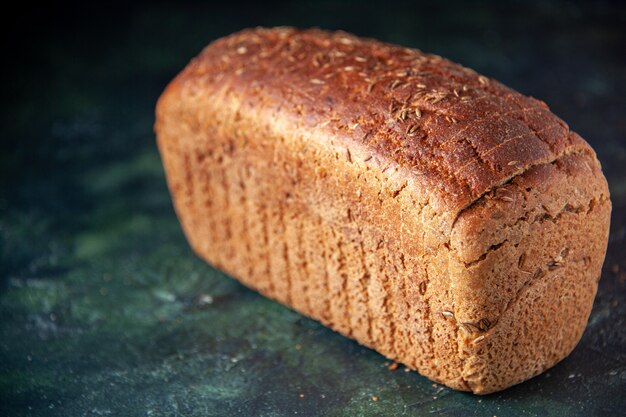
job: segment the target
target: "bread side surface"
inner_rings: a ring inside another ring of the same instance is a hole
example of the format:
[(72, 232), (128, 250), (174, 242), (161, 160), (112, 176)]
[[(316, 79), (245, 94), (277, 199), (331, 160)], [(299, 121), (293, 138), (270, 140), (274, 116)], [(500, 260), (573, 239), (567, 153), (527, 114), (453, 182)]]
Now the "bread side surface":
[[(202, 258), (249, 286), (392, 358), (408, 365), (435, 380), (464, 389), (456, 353), (451, 355), (455, 335), (450, 324), (440, 321), (435, 326), (430, 314), (448, 304), (446, 259), (438, 256), (441, 245), (429, 237), (428, 227), (434, 227), (430, 220), (435, 214), (424, 200), (420, 200), (407, 180), (391, 176), (379, 169), (368, 169), (358, 153), (348, 154), (344, 146), (332, 147), (317, 140), (315, 132), (301, 133), (299, 117), (279, 116), (270, 110), (248, 105), (236, 94), (226, 93), (211, 105), (206, 100), (188, 101), (188, 90), (184, 87), (172, 89), (159, 107), (159, 144), (176, 210), (191, 245)], [(442, 277), (431, 281), (428, 276)], [(209, 125), (201, 124), (205, 117)]]
[[(592, 150), (543, 104), (442, 58), (341, 33), (281, 28), (248, 30), (214, 42), (170, 84), (158, 103), (156, 128), (159, 145), (175, 207), (189, 241), (197, 254), (247, 285), (412, 368), (434, 380), (457, 389), (488, 393), (527, 379), (566, 356), (579, 339), (589, 313), (606, 244), (610, 206), (606, 184)], [(557, 347), (547, 338), (559, 323), (564, 330)], [(529, 183), (523, 197), (507, 195)], [(528, 273), (507, 273), (521, 264)], [(553, 304), (568, 294), (574, 302)], [(546, 247), (540, 254), (528, 250), (537, 245)], [(544, 321), (554, 315), (553, 325)]]

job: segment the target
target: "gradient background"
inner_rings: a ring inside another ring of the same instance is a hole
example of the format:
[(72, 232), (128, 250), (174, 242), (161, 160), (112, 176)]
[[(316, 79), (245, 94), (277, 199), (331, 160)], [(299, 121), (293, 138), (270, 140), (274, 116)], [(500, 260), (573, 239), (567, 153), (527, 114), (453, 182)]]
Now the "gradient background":
[[(150, 415), (200, 416), (205, 415), (478, 415), (517, 416), (622, 415), (626, 406), (626, 7), (618, 2), (517, 1), (513, 2), (300, 2), (262, 3), (211, 2), (74, 4), (38, 8), (24, 3), (16, 13), (4, 12), (2, 30), (2, 94), (0, 118), (0, 415)], [(189, 250), (172, 209), (152, 131), (154, 103), (166, 84), (208, 42), (237, 30), (256, 25), (316, 26), (343, 30), (440, 54), (544, 101), (595, 147), (610, 185), (614, 210), (609, 248), (598, 295), (587, 331), (573, 354), (549, 372), (509, 390), (482, 398), (449, 390), (411, 372), (388, 371), (386, 359), (245, 288), (197, 259)]]

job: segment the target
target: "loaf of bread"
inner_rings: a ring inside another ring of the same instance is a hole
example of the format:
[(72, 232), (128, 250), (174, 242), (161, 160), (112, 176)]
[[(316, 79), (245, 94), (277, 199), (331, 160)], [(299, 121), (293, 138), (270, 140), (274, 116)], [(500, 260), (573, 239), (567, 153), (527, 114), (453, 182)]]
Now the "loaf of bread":
[(565, 358), (579, 341), (591, 310), (606, 249), (611, 206), (607, 184), (593, 149), (542, 103), (438, 56), (338, 32), (276, 28), (246, 30), (213, 42), (172, 81), (158, 101), (155, 128), (171, 195), (186, 236), (198, 256), (250, 287), (448, 387), (484, 394), (500, 390), (535, 376)]

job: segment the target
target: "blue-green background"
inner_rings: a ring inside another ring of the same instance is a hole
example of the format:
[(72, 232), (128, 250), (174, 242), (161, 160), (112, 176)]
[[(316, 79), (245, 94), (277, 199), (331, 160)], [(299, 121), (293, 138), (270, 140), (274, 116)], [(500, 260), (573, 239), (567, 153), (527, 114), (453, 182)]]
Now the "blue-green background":
[[(626, 415), (626, 7), (617, 2), (397, 2), (347, 2), (223, 3), (74, 3), (45, 7), (24, 6), (16, 12), (3, 11), (0, 131), (0, 416), (206, 416), (360, 415), (513, 416)], [(389, 371), (385, 358), (249, 290), (197, 259), (188, 248), (172, 208), (152, 131), (154, 102), (168, 81), (209, 41), (248, 26), (285, 24), (340, 29), (441, 54), (543, 100), (596, 148), (610, 184), (614, 209), (608, 255), (590, 323), (579, 346), (570, 357), (544, 375), (501, 393), (482, 397), (452, 391), (411, 372)]]

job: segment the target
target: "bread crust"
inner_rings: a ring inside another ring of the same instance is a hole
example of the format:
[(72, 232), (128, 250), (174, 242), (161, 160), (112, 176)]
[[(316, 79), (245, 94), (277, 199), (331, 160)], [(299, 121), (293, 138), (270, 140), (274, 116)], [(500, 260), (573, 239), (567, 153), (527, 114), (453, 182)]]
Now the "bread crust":
[(156, 132), (174, 204), (187, 238), (198, 255), (252, 288), (291, 307), (443, 384), (481, 394), (496, 391), (530, 378), (565, 357), (578, 342), (590, 312), (606, 248), (610, 211), (609, 190), (593, 150), (544, 104), (440, 57), (338, 32), (279, 28), (246, 30), (212, 43), (169, 85), (157, 104)]

